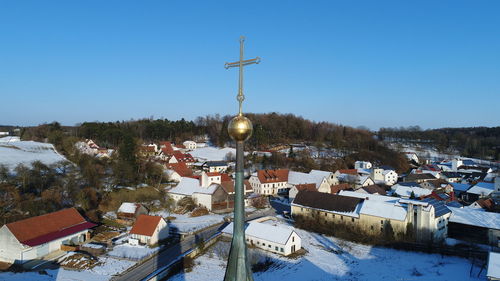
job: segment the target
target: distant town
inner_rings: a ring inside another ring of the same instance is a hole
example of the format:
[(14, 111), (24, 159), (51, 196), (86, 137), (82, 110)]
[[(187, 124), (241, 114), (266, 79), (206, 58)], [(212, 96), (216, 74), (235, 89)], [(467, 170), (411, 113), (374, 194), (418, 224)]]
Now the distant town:
[[(244, 199), (246, 218), (245, 232), (252, 269), (255, 276), (296, 280), (357, 280), (354, 276), (378, 275), (383, 279), (413, 278), (423, 280), (498, 280), (500, 273), (500, 179), (497, 147), (482, 159), (471, 150), (466, 151), (450, 136), (444, 150), (434, 140), (408, 137), (409, 132), (422, 135), (431, 133), (420, 129), (370, 131), (325, 123), (315, 123), (291, 115), (250, 115), (255, 125), (254, 137), (245, 149)], [(110, 123), (86, 123), (73, 127), (65, 127), (56, 122), (33, 127), (6, 127), (0, 134), (0, 204), (1, 208), (0, 249), (0, 279), (49, 280), (65, 278), (84, 280), (222, 280), (231, 240), (235, 187), (235, 149), (224, 132), (225, 118), (206, 117), (195, 121), (144, 120)], [(264, 127), (275, 126), (273, 120), (296, 120), (296, 130), (288, 126), (292, 132)]]

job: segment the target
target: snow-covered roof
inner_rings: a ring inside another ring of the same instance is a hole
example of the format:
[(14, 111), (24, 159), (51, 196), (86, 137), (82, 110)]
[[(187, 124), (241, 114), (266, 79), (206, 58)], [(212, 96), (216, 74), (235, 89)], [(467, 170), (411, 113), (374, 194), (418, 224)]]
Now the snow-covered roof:
[(123, 202), (120, 206), (118, 210), (119, 213), (128, 213), (135, 214), (137, 207), (138, 206), (134, 203), (128, 202)]
[(404, 221), (406, 217), (407, 212), (405, 208), (398, 204), (392, 204), (389, 202), (380, 201), (372, 200), (364, 200), (360, 212), (362, 214), (374, 216), (396, 220)]
[(425, 196), (431, 194), (432, 191), (430, 190), (418, 187), (408, 187), (406, 186), (398, 185), (395, 190), (394, 192), (399, 196), (402, 197), (410, 197), (412, 192), (413, 192), (416, 197)]
[[(300, 184), (305, 184), (312, 183), (316, 184), (316, 188), (318, 188), (321, 183), (326, 176), (321, 173), (317, 173), (317, 172), (310, 174), (312, 173), (306, 173), (291, 171), (289, 171), (288, 178), (288, 183), (293, 185)], [(322, 171), (317, 171), (320, 172)]]
[(494, 190), (494, 183), (480, 182), (479, 182), (468, 190), (467, 193), (482, 195), (486, 196), (493, 192)]
[(486, 212), (482, 210), (475, 209), (469, 208), (461, 208), (447, 207), (453, 212), (449, 220), (451, 222), (469, 225), (487, 228), (500, 230), (500, 214), (498, 213)]
[[(268, 224), (257, 222), (251, 222), (246, 224), (245, 235), (254, 237), (260, 239), (284, 245), (288, 240), (294, 231), (294, 229), (288, 227)], [(231, 234), (232, 236), (233, 230), (233, 223), (228, 224), (222, 231), (224, 233)]]
[(362, 204), (360, 209), (360, 213), (373, 216), (398, 220), (405, 220), (406, 214), (407, 213), (406, 208), (399, 203), (400, 199), (394, 197), (371, 194), (367, 194), (350, 191), (341, 190), (339, 195), (346, 196), (355, 197), (365, 199)]
[(386, 196), (375, 194), (369, 194), (356, 192), (352, 191), (342, 190), (339, 193), (339, 195), (353, 197), (364, 199), (373, 200), (371, 201), (391, 202), (396, 202), (400, 199), (394, 197)]
[(496, 279), (500, 278), (500, 253), (491, 252), (489, 253), (488, 262), (487, 277)]
[(309, 175), (317, 177), (327, 177), (327, 178), (333, 173), (328, 171), (315, 170), (311, 170), (309, 173)]

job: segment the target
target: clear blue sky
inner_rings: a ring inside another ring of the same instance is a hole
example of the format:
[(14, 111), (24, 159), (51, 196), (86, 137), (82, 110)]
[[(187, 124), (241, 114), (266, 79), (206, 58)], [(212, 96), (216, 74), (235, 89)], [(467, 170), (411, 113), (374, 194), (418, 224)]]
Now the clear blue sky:
[(246, 35), (246, 57), (262, 57), (262, 64), (247, 67), (244, 111), (261, 113), (270, 112), (293, 113), (309, 119), (372, 128), (417, 125), (427, 128), (450, 126), (500, 126), (500, 1), (245, 1), (165, 1), (14, 1), (0, 0), (0, 124), (33, 125), (56, 120), (68, 126), (85, 121), (111, 121), (144, 118), (192, 119), (209, 114), (234, 114), (237, 110), (237, 69), (224, 70), (223, 63), (238, 59), (238, 37)]

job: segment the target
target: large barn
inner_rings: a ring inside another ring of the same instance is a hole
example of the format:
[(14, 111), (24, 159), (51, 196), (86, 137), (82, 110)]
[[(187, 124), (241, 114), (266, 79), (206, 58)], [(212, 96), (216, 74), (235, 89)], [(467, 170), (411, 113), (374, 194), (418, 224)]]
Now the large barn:
[(0, 261), (22, 263), (35, 259), (41, 258), (61, 249), (61, 245), (79, 244), (88, 239), (88, 230), (96, 225), (85, 220), (75, 208), (70, 208), (43, 215), (34, 217), (3, 225), (0, 229)]

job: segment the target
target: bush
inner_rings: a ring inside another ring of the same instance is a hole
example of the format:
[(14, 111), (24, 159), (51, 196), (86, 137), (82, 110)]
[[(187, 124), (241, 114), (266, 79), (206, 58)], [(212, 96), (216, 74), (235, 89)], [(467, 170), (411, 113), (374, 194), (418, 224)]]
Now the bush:
[(209, 214), (209, 212), (206, 207), (197, 207), (192, 211), (190, 216), (193, 217), (197, 217), (207, 215)]

